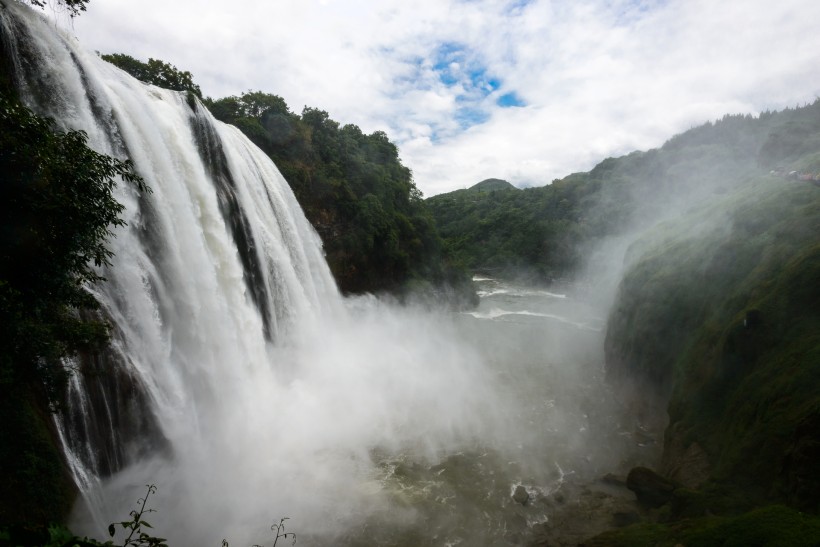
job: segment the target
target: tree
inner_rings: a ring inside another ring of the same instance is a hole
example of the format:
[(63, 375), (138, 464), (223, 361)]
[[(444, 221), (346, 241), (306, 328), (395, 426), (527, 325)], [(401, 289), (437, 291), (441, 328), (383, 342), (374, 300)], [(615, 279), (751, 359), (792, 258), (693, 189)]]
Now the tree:
[(49, 120), (39, 117), (0, 90), (0, 271), (0, 456), (0, 466), (6, 477), (0, 496), (0, 526), (12, 523), (44, 523), (63, 520), (70, 508), (73, 495), (59, 449), (54, 445), (44, 408), (58, 408), (69, 371), (65, 368), (66, 358), (101, 348), (108, 338), (106, 323), (92, 319), (97, 304), (85, 287), (103, 280), (96, 266), (108, 264), (113, 255), (105, 245), (113, 227), (124, 224), (119, 215), (123, 209), (111, 192), (120, 179), (147, 189), (128, 161), (121, 161), (95, 152), (86, 146), (86, 135), (80, 131), (56, 132)]
[[(71, 17), (75, 17), (81, 12), (86, 10), (86, 5), (90, 0), (58, 0), (57, 4), (66, 8), (68, 11)], [(46, 4), (48, 0), (25, 0), (34, 6), (43, 8)]]
[(187, 91), (201, 99), (202, 95), (200, 87), (194, 83), (192, 74), (188, 71), (181, 71), (171, 64), (157, 59), (149, 58), (148, 62), (143, 62), (128, 55), (119, 53), (101, 55), (102, 59), (120, 68), (139, 80), (160, 87), (177, 91)]
[(217, 118), (228, 123), (233, 123), (240, 118), (254, 118), (260, 121), (271, 115), (277, 114), (286, 115), (291, 114), (285, 100), (279, 96), (259, 91), (248, 91), (239, 96), (231, 96), (215, 100), (210, 98), (205, 99), (205, 104)]
[(85, 287), (104, 279), (95, 267), (109, 265), (112, 254), (105, 244), (114, 227), (125, 224), (119, 216), (124, 207), (114, 199), (112, 192), (119, 179), (147, 190), (131, 163), (100, 154), (87, 147), (85, 133), (79, 131), (55, 132), (50, 121), (37, 116), (16, 100), (0, 95), (0, 206), (0, 317), (5, 328), (0, 333), (0, 369), (2, 382), (43, 384), (51, 404), (55, 403), (65, 375), (63, 358), (100, 345), (106, 338), (106, 326), (101, 322), (81, 319), (79, 311), (96, 309), (97, 304)]

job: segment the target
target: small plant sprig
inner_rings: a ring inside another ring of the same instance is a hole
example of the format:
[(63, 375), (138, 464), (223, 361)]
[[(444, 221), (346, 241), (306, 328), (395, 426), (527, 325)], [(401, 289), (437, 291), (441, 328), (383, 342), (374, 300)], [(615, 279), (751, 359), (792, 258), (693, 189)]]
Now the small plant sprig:
[[(143, 514), (156, 511), (147, 507), (147, 502), (150, 495), (155, 493), (157, 489), (155, 485), (146, 485), (147, 489), (146, 495), (142, 498), (137, 499), (138, 508), (130, 511), (131, 520), (120, 522), (119, 525), (125, 530), (130, 530), (129, 534), (123, 542), (122, 547), (169, 547), (166, 543), (166, 539), (155, 537), (143, 531), (143, 527), (148, 528), (153, 528), (147, 521), (143, 520)], [(115, 523), (111, 523), (108, 528), (109, 535), (112, 537), (116, 534), (116, 528)]]
[[(296, 533), (286, 533), (285, 530), (284, 521), (290, 519), (287, 517), (280, 519), (279, 524), (275, 524), (271, 526), (271, 530), (277, 532), (274, 540), (273, 547), (276, 547), (279, 538), (287, 539), (290, 535), (293, 540), (291, 545), (295, 545), (297, 540), (296, 539)], [(256, 545), (253, 547), (262, 547)]]
[[(286, 532), (284, 522), (290, 519), (287, 517), (280, 519), (280, 523), (271, 525), (271, 530), (276, 533), (272, 547), (276, 547), (277, 543), (280, 538), (285, 539), (292, 538), (292, 545), (296, 545), (297, 540), (296, 538), (296, 534), (291, 532)], [(229, 547), (229, 543), (226, 539), (222, 539), (222, 547)], [(255, 543), (252, 547), (265, 547)]]
[[(148, 491), (144, 497), (138, 499), (138, 508), (130, 511), (131, 520), (109, 524), (108, 531), (111, 538), (115, 535), (118, 523), (124, 530), (131, 530), (123, 542), (120, 547), (168, 547), (164, 538), (155, 537), (143, 531), (143, 528), (153, 528), (150, 524), (143, 519), (144, 514), (156, 511), (147, 507), (147, 502), (150, 495), (155, 493), (157, 489), (155, 485), (146, 485)], [(114, 541), (109, 540), (104, 543), (86, 537), (82, 538), (73, 536), (66, 541), (61, 540), (55, 544), (64, 547), (115, 547)], [(52, 547), (53, 543), (49, 543), (47, 547)]]

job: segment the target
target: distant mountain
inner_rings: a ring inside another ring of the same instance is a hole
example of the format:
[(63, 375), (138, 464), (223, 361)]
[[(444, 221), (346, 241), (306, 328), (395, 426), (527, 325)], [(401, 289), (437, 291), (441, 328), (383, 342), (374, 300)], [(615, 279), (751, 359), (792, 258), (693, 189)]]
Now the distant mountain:
[(468, 192), (488, 192), (502, 190), (519, 190), (506, 180), (493, 178), (489, 178), (478, 183), (467, 189)]
[(511, 190), (516, 191), (521, 190), (505, 180), (494, 178), (489, 178), (479, 182), (468, 188), (464, 188), (445, 193), (439, 194), (427, 199), (428, 202), (460, 196), (475, 196), (475, 194), (489, 194), (493, 192)]

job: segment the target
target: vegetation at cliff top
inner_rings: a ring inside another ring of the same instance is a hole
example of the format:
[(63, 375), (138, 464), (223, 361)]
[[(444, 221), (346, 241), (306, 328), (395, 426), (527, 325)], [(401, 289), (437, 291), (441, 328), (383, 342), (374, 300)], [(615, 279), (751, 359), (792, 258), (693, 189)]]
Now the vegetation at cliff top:
[[(82, 12), (86, 11), (86, 6), (90, 0), (57, 0), (56, 4), (65, 8), (72, 17), (78, 16)], [(48, 0), (23, 0), (34, 6), (42, 8), (48, 3)]]
[(177, 91), (185, 91), (193, 93), (197, 98), (202, 98), (201, 88), (194, 83), (192, 74), (187, 71), (182, 71), (169, 63), (157, 59), (149, 58), (146, 63), (124, 54), (109, 54), (100, 56), (102, 59), (119, 67), (141, 81), (148, 82), (160, 87)]

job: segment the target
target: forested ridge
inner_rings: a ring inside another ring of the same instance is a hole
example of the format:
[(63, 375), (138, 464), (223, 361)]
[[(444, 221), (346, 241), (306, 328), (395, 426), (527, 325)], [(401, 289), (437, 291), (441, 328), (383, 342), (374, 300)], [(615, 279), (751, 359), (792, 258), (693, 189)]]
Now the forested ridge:
[(490, 272), (503, 276), (524, 276), (531, 280), (544, 282), (570, 276), (578, 271), (592, 246), (603, 238), (648, 226), (670, 212), (714, 199), (745, 184), (749, 175), (775, 170), (785, 175), (792, 170), (812, 171), (805, 156), (818, 149), (818, 129), (820, 125), (820, 102), (808, 106), (758, 115), (728, 115), (713, 123), (707, 123), (675, 136), (659, 148), (604, 160), (588, 172), (575, 173), (542, 186), (522, 189), (507, 186), (483, 187), (481, 182), (472, 188), (434, 196), (426, 200), (449, 251), (471, 270)]

